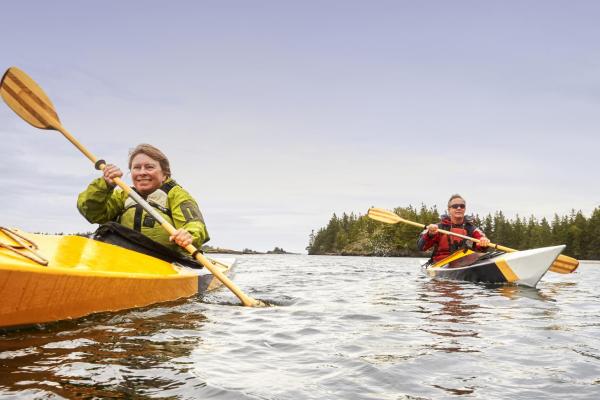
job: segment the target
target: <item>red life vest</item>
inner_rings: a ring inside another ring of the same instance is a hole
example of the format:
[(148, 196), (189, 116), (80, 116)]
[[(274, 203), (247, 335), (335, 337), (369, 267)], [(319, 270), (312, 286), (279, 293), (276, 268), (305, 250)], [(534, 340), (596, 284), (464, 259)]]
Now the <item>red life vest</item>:
[[(466, 240), (455, 236), (447, 235), (442, 235), (434, 249), (432, 255), (433, 261), (438, 261), (448, 256), (459, 249), (464, 247), (466, 244)], [(453, 226), (455, 225), (447, 225), (443, 223), (438, 224), (439, 228), (445, 230), (465, 236), (471, 236), (476, 227), (468, 223), (461, 225)]]

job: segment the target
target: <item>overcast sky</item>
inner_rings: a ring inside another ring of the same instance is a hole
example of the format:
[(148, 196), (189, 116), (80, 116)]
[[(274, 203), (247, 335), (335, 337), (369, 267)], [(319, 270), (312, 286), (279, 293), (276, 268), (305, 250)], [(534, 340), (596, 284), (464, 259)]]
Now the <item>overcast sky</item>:
[[(459, 192), (468, 200), (468, 211), (482, 215), (502, 209), (508, 216), (567, 214), (573, 207), (587, 215), (600, 204), (599, 166), (600, 117), (600, 2), (594, 1), (241, 1), (21, 1), (2, 4), (0, 67), (18, 66), (36, 80), (53, 102), (64, 126), (92, 153), (126, 169), (127, 151), (142, 141), (156, 145), (170, 158), (174, 178), (199, 200), (214, 246), (265, 251), (277, 246), (303, 253), (311, 230), (324, 227), (333, 213), (365, 213), (370, 206), (392, 207), (424, 204), (442, 209), (450, 194)], [(76, 197), (98, 173), (84, 156), (57, 132), (38, 130), (24, 123), (5, 105), (0, 103), (0, 224), (31, 231), (74, 232), (95, 229), (76, 210)]]

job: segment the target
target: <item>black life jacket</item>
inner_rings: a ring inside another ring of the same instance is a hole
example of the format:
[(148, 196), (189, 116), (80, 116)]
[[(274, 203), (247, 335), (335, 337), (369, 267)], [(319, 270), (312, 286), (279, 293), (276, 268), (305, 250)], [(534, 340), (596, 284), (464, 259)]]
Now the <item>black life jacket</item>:
[[(178, 185), (175, 180), (171, 179), (164, 183), (156, 190), (147, 196), (146, 199), (147, 203), (157, 210), (170, 224), (173, 224), (172, 213), (168, 203), (168, 195), (171, 190)], [(115, 219), (116, 222), (123, 223), (122, 218), (131, 208), (135, 208), (135, 212), (133, 216), (133, 221), (131, 221), (131, 216), (129, 216), (128, 221), (133, 223), (130, 228), (136, 231), (141, 232), (142, 225), (148, 227), (153, 227), (155, 223), (154, 218), (150, 215), (145, 213), (142, 206), (130, 197), (125, 200), (124, 210)], [(139, 194), (135, 188), (131, 187), (132, 190)], [(147, 215), (142, 219), (143, 214)]]

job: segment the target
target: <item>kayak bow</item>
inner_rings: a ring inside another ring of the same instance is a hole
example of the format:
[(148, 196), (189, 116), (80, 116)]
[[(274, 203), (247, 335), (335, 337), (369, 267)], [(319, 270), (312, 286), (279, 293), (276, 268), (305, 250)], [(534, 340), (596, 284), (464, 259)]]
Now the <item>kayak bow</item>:
[[(171, 263), (114, 245), (78, 236), (41, 235), (15, 231), (23, 240), (18, 241), (5, 230), (0, 230), (0, 328), (22, 326), (82, 317), (96, 312), (117, 311), (185, 298), (216, 289), (221, 283), (206, 270), (198, 270)], [(223, 259), (214, 266), (227, 275), (235, 263), (235, 259)], [(47, 264), (26, 255), (33, 249)]]

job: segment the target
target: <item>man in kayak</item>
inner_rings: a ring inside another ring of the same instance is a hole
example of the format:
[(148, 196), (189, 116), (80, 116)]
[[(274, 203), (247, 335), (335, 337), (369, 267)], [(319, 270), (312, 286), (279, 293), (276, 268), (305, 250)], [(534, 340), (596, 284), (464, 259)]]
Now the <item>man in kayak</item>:
[(157, 148), (148, 144), (140, 144), (130, 152), (128, 164), (135, 191), (149, 203), (167, 221), (177, 229), (172, 236), (149, 214), (120, 188), (115, 188), (114, 178), (121, 178), (124, 173), (116, 166), (108, 163), (103, 170), (103, 176), (92, 181), (85, 191), (79, 194), (77, 205), (79, 211), (89, 222), (101, 224), (111, 221), (115, 221), (131, 229), (140, 232), (154, 241), (172, 249), (184, 253), (182, 248), (192, 244), (199, 249), (209, 238), (202, 215), (194, 198), (171, 178), (170, 164), (166, 156)]
[(465, 216), (466, 206), (466, 202), (459, 194), (453, 194), (448, 201), (448, 214), (442, 215), (441, 220), (438, 224), (431, 224), (420, 234), (417, 245), (420, 251), (425, 251), (433, 247), (432, 260), (436, 262), (448, 256), (457, 250), (466, 246), (466, 240), (459, 237), (442, 234), (437, 230), (441, 229), (478, 239), (480, 242), (474, 246), (474, 251), (484, 251), (490, 242), (482, 231), (477, 227), (473, 225), (473, 216)]

